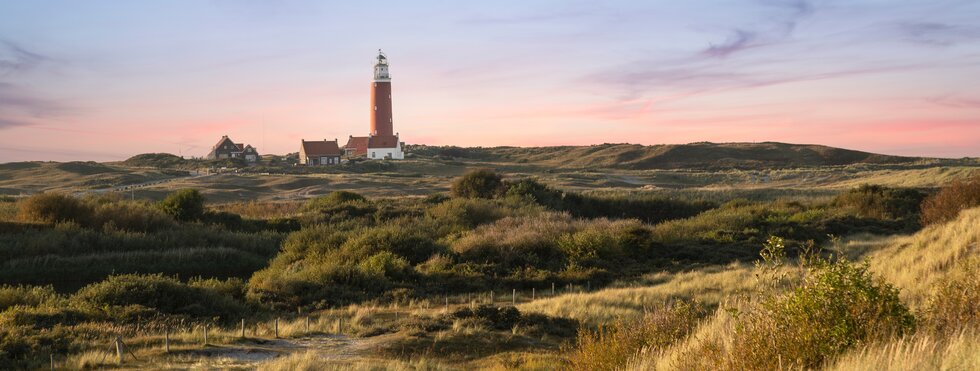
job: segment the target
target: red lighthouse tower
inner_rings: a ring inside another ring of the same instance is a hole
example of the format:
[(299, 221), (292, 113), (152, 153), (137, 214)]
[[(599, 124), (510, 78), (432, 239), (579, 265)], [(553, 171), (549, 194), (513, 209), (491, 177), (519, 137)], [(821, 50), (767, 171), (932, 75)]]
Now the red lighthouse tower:
[(379, 49), (379, 54), (374, 69), (374, 78), (372, 82), (371, 93), (371, 102), (372, 110), (371, 115), (370, 132), (370, 136), (387, 137), (394, 136), (393, 125), (391, 95), (391, 83), (388, 68), (388, 62), (386, 57)]
[(357, 157), (362, 156), (372, 159), (404, 159), (403, 144), (400, 140), (399, 135), (393, 131), (391, 84), (387, 57), (379, 50), (374, 69), (374, 76), (371, 87), (371, 102), (370, 131), (368, 137), (358, 137), (350, 136), (348, 143), (344, 148), (347, 157)]

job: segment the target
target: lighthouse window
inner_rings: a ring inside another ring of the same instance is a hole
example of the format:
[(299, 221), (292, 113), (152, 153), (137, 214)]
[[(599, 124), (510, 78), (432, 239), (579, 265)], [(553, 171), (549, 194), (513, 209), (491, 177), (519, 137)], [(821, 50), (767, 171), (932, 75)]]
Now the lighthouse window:
[(374, 106), (374, 110), (377, 111), (377, 106)]

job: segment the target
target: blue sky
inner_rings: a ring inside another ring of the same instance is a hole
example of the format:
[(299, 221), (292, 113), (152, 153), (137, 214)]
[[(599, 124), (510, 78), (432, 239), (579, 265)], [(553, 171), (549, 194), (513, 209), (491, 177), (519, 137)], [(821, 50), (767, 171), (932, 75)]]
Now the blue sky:
[(169, 152), (202, 157), (222, 134), (258, 147), (264, 153), (296, 152), (301, 140), (364, 135), (368, 129), (368, 91), (374, 54), (382, 47), (392, 62), (395, 128), (406, 142), (471, 146), (589, 144), (611, 142), (651, 144), (705, 141), (776, 141), (823, 144), (893, 154), (956, 157), (980, 154), (980, 1), (776, 1), (530, 1), (460, 2), (436, 1), (345, 3), (318, 1), (0, 1), (0, 162), (28, 160), (115, 160), (146, 152)]

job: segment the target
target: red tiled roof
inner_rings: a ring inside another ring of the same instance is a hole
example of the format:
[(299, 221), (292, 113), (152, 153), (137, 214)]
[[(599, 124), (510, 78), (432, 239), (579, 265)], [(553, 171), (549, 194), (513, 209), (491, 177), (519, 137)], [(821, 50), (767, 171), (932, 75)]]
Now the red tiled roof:
[(340, 156), (342, 153), (336, 140), (330, 141), (322, 140), (324, 141), (302, 141), (302, 146), (304, 151), (307, 156), (314, 156), (331, 155)]
[(356, 156), (361, 155), (366, 155), (369, 141), (369, 137), (356, 137), (350, 136), (348, 142), (344, 148), (347, 150), (352, 152), (351, 154)]
[(391, 136), (380, 135), (382, 136), (371, 136), (368, 143), (368, 148), (393, 148), (397, 147), (398, 140), (397, 136), (389, 135)]

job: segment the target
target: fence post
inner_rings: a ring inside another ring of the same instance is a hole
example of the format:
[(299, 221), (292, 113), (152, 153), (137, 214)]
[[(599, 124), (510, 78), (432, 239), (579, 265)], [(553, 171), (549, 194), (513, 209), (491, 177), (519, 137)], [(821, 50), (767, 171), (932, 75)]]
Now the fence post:
[(168, 353), (170, 352), (170, 328), (169, 324), (165, 324), (165, 352)]
[(204, 327), (204, 333), (203, 346), (205, 346), (206, 347), (208, 343), (208, 324), (205, 324)]
[(512, 289), (512, 305), (516, 305), (516, 289)]
[(120, 336), (117, 335), (114, 340), (117, 359), (117, 364), (121, 365), (124, 361), (125, 347)]
[(536, 300), (535, 299), (535, 288), (532, 288), (532, 301)]
[(241, 320), (241, 338), (245, 338), (245, 321), (243, 317)]
[(277, 317), (275, 321), (275, 338), (279, 339), (279, 318)]
[(552, 282), (551, 289), (551, 296), (554, 296), (555, 294), (555, 284), (556, 283)]
[(494, 292), (492, 289), (490, 292), (490, 304), (493, 305), (494, 303)]
[(449, 307), (449, 297), (450, 296), (446, 295), (445, 300), (445, 308), (448, 313)]
[(306, 316), (305, 322), (306, 332), (309, 333), (310, 323), (310, 317), (308, 316)]
[(50, 368), (51, 370), (55, 370), (54, 355), (54, 353), (51, 353), (50, 356)]

